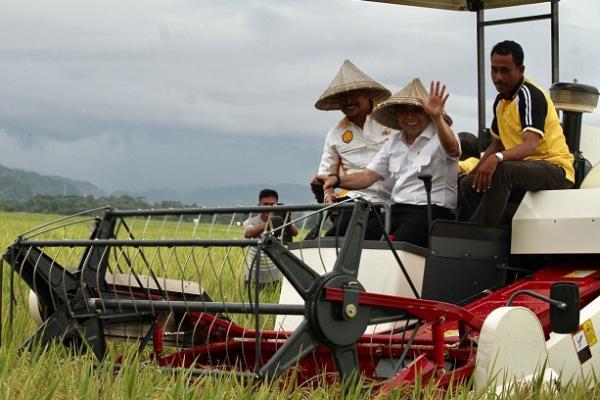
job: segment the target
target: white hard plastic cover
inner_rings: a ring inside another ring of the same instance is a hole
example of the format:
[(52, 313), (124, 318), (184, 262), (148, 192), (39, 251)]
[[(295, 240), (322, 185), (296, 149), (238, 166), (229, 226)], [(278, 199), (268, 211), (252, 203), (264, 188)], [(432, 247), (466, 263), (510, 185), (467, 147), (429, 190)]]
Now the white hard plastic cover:
[[(460, 11), (471, 11), (468, 4), (469, 0), (364, 0), (367, 1), (378, 2), (421, 7), (442, 9)], [(549, 2), (549, 0), (482, 0), (485, 9), (501, 8), (515, 6)]]
[[(576, 384), (583, 381), (589, 388), (593, 388), (596, 384), (598, 375), (600, 371), (600, 345), (597, 340), (600, 330), (600, 298), (597, 298), (580, 311), (580, 322), (582, 326), (576, 335), (551, 333), (547, 345), (550, 366), (557, 372), (563, 385)], [(580, 334), (583, 329), (584, 325), (587, 331), (584, 336), (585, 340), (590, 352), (591, 357), (584, 361), (579, 359), (574, 342), (575, 340), (582, 339)]]
[(585, 177), (581, 184), (580, 188), (585, 189), (600, 188), (600, 162), (591, 169)]
[(511, 253), (516, 254), (573, 254), (600, 253), (600, 199), (600, 189), (596, 188), (586, 189), (548, 190), (527, 193), (521, 202), (512, 222)]
[[(358, 280), (368, 292), (384, 294), (415, 298), (391, 251), (387, 249), (362, 249), (361, 259), (358, 276)], [(296, 249), (291, 251), (320, 275), (331, 271), (337, 258), (336, 249), (332, 247)], [(396, 250), (419, 294), (421, 294), (425, 262), (425, 257), (401, 250)], [(290, 283), (284, 278), (279, 304), (303, 304), (303, 300)], [(277, 315), (275, 326), (275, 330), (292, 331), (303, 321), (303, 316)], [(385, 331), (393, 328), (394, 324), (388, 323), (370, 326), (366, 331), (371, 333)]]
[(502, 307), (493, 311), (485, 320), (479, 338), (474, 377), (475, 386), (478, 391), (483, 391), (492, 386), (503, 392), (510, 389), (515, 380), (522, 382), (528, 381), (541, 373), (548, 380), (553, 374), (541, 369), (546, 367), (547, 354), (544, 334), (540, 323), (536, 316), (529, 309), (522, 307)]

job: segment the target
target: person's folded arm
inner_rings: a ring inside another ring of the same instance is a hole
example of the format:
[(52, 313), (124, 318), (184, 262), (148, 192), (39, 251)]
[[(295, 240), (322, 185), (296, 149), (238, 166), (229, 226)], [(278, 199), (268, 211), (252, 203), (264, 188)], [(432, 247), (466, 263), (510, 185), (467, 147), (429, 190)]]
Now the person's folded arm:
[(244, 236), (247, 238), (254, 238), (259, 236), (264, 232), (266, 224), (265, 222), (261, 220), (261, 224), (257, 225), (251, 225), (247, 226), (244, 230)]

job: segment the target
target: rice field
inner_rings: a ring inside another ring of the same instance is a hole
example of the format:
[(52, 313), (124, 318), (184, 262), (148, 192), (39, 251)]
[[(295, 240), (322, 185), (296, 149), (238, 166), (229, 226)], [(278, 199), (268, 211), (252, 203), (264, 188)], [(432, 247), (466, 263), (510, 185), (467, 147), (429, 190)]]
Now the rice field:
[[(549, 388), (536, 381), (529, 385), (516, 385), (506, 394), (497, 396), (493, 393), (473, 393), (468, 384), (443, 393), (432, 385), (399, 388), (392, 393), (374, 396), (376, 386), (360, 385), (343, 391), (339, 384), (325, 384), (325, 378), (308, 387), (299, 387), (293, 377), (268, 384), (263, 384), (232, 377), (193, 377), (186, 373), (159, 372), (144, 354), (138, 354), (136, 344), (122, 344), (110, 347), (105, 361), (97, 362), (92, 355), (74, 355), (62, 345), (22, 351), (19, 345), (34, 331), (35, 326), (26, 307), (26, 295), (29, 289), (15, 276), (16, 296), (15, 316), (10, 331), (7, 311), (9, 302), (8, 281), (10, 276), (8, 266), (4, 264), (2, 303), (2, 345), (0, 349), (0, 399), (259, 399), (337, 399), (342, 397), (352, 399), (403, 399), (407, 398), (430, 399), (472, 399), (479, 398), (502, 399), (587, 399), (600, 398), (600, 389), (589, 391), (582, 385), (571, 385), (560, 390)], [(227, 292), (228, 288), (239, 288), (240, 271), (243, 267), (244, 253), (226, 254), (226, 248), (209, 255), (194, 253), (200, 260), (192, 261), (188, 250), (165, 249), (147, 253), (147, 257), (155, 262), (154, 267), (163, 265), (158, 260), (175, 257), (183, 261), (176, 263), (163, 263), (170, 268), (173, 264), (179, 267), (162, 271), (166, 275), (187, 278), (196, 276), (201, 268), (205, 268), (203, 275), (215, 275), (215, 280), (202, 283), (208, 292), (224, 298), (236, 294)], [(138, 221), (129, 227), (134, 229), (136, 223), (144, 225), (144, 238), (155, 238), (211, 235), (215, 237), (239, 238), (243, 236), (240, 226), (162, 220), (149, 223)], [(21, 233), (58, 217), (53, 215), (0, 212), (0, 251), (4, 251)], [(85, 223), (53, 231), (53, 237), (60, 238), (87, 234)], [(77, 258), (76, 249), (65, 250), (56, 257), (67, 265), (73, 264)], [(124, 355), (121, 370), (115, 371), (114, 366), (120, 355)], [(266, 293), (264, 300), (271, 301), (277, 298), (278, 293)], [(132, 268), (148, 268), (139, 260), (132, 262)], [(264, 318), (261, 322), (266, 328), (272, 323), (272, 319)], [(127, 256), (134, 261), (136, 256), (134, 251)], [(237, 320), (241, 325), (250, 321)]]

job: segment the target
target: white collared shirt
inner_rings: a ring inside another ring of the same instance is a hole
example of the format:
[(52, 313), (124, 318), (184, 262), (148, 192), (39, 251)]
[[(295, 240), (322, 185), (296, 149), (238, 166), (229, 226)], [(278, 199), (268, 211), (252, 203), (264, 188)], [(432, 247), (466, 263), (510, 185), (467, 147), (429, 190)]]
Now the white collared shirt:
[[(403, 133), (392, 136), (369, 164), (367, 168), (384, 178), (391, 177), (394, 182), (392, 192), (392, 200), (396, 203), (419, 205), (427, 205), (426, 192), (423, 182), (417, 178), (420, 173), (432, 174), (432, 184), (431, 199), (433, 204), (449, 209), (455, 209), (457, 202), (457, 162), (459, 157), (449, 157), (440, 143), (438, 135), (434, 126), (431, 122), (422, 133), (417, 137), (412, 145), (407, 144)], [(456, 140), (460, 144), (459, 140), (455, 133)]]
[[(369, 114), (362, 129), (345, 117), (328, 132), (319, 168), (318, 175), (325, 175), (336, 173), (342, 175), (359, 172), (365, 169), (369, 163), (382, 147), (389, 137), (398, 132), (380, 124), (373, 119)], [(348, 191), (345, 195), (353, 198), (362, 197), (369, 201), (390, 201), (390, 195), (391, 181), (379, 181), (365, 189)], [(341, 167), (338, 173), (338, 163)]]

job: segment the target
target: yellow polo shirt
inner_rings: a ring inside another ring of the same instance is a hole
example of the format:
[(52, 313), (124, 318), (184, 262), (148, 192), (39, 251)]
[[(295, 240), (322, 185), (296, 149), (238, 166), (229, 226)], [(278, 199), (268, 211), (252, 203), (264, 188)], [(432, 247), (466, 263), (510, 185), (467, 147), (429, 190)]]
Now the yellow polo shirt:
[(565, 170), (565, 176), (569, 181), (574, 182), (573, 156), (570, 152), (554, 105), (547, 93), (525, 78), (516, 90), (511, 99), (504, 99), (500, 93), (494, 103), (494, 117), (491, 129), (492, 135), (501, 141), (505, 149), (512, 149), (523, 142), (523, 132), (532, 131), (540, 135), (541, 139), (535, 153), (525, 160), (544, 160), (560, 166)]
[(458, 164), (459, 172), (465, 175), (467, 175), (471, 173), (471, 172), (476, 166), (479, 163), (480, 159), (475, 157), (471, 157), (461, 161), (458, 161)]

